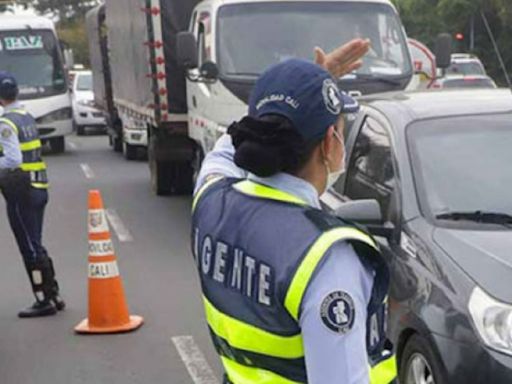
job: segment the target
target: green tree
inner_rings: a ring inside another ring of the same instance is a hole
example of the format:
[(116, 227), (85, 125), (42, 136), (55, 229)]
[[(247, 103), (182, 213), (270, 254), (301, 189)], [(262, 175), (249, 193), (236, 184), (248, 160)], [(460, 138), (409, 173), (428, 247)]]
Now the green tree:
[(88, 11), (100, 2), (97, 0), (27, 0), (32, 7), (39, 13), (45, 15), (53, 15), (61, 21), (71, 21), (75, 19), (83, 18)]
[(470, 38), (472, 27), (474, 32), (474, 48), (472, 52), (481, 58), (490, 75), (500, 83), (504, 85), (504, 76), (500, 66), (494, 49), (481, 17), (481, 13), (485, 14), (491, 26), (492, 31), (497, 41), (509, 71), (512, 71), (512, 48), (508, 41), (512, 33), (512, 2), (508, 0), (393, 0), (400, 13), (409, 36), (416, 38), (433, 48), (435, 44), (436, 36), (443, 31), (454, 35), (459, 32), (464, 34), (465, 38), (462, 42), (455, 42), (454, 51), (470, 52)]

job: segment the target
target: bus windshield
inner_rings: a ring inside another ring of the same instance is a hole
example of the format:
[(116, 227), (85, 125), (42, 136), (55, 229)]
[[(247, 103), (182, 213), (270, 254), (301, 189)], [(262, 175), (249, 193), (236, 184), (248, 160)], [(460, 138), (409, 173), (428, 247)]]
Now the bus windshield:
[(59, 44), (52, 30), (27, 30), (0, 31), (0, 68), (10, 72), (16, 77), (20, 90), (19, 99), (24, 100), (51, 96), (67, 92), (67, 87), (64, 68), (61, 57)]
[(292, 57), (312, 60), (315, 46), (320, 46), (327, 52), (355, 38), (368, 38), (371, 42), (370, 52), (365, 56), (363, 66), (354, 75), (377, 77), (399, 77), (411, 73), (412, 68), (408, 48), (402, 26), (396, 13), (392, 7), (386, 4), (349, 1), (338, 2), (320, 1), (302, 2), (283, 1), (273, 3), (261, 2), (227, 5), (220, 8), (218, 15), (218, 25), (217, 56), (221, 74), (225, 77), (256, 77), (271, 65)]

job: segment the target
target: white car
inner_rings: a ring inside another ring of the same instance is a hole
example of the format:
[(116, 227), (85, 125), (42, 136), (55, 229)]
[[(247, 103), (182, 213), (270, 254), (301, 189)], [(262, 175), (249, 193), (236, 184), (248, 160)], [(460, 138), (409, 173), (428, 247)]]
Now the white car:
[(101, 110), (95, 107), (93, 90), (92, 89), (92, 75), (91, 71), (79, 71), (74, 76), (72, 89), (73, 107), (73, 122), (77, 135), (84, 135), (86, 127), (90, 127), (106, 129), (106, 119)]
[(451, 57), (451, 63), (450, 67), (446, 71), (446, 75), (459, 75), (463, 76), (474, 75), (479, 75), (483, 76), (487, 75), (486, 71), (482, 63), (478, 57), (474, 55), (470, 54), (460, 53), (454, 53)]
[(490, 77), (483, 75), (451, 75), (438, 79), (432, 84), (431, 89), (443, 89), (466, 88), (497, 88), (496, 84)]

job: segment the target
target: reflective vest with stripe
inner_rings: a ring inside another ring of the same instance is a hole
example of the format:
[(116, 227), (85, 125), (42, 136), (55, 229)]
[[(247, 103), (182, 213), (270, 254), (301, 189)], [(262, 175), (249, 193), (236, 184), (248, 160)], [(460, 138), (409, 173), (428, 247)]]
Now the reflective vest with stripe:
[(340, 241), (349, 242), (365, 265), (370, 265), (376, 272), (371, 300), (368, 307), (367, 340), (371, 384), (388, 384), (396, 378), (396, 363), (385, 335), (386, 300), (389, 281), (389, 273), (373, 239), (362, 230), (322, 211), (309, 207), (295, 196), (248, 180), (214, 179), (206, 183), (197, 193), (193, 203), (193, 218), (192, 239), (193, 253), (201, 280), (206, 317), (213, 342), (220, 356), (229, 382), (235, 384), (282, 384), (307, 383), (303, 344), (299, 322), (302, 299), (314, 272), (331, 246)]
[(15, 109), (6, 113), (0, 118), (0, 122), (8, 125), (17, 133), (23, 158), (21, 168), (24, 171), (30, 173), (31, 183), (34, 188), (47, 189), (48, 185), (47, 167), (42, 158), (42, 146), (37, 129), (36, 123), (33, 117), (27, 111), (20, 109)]

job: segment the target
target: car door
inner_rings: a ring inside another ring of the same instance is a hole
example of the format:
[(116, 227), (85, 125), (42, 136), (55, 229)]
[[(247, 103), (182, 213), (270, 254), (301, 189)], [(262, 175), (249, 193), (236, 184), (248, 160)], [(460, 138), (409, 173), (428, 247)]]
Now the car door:
[(391, 277), (390, 296), (389, 304), (391, 308), (389, 322), (391, 332), (398, 330), (400, 314), (406, 312), (409, 300), (414, 297), (417, 287), (417, 279), (411, 263), (411, 259), (416, 251), (410, 239), (406, 225), (402, 225), (401, 202), (400, 168), (397, 161), (396, 150), (391, 127), (386, 119), (378, 113), (366, 110), (365, 116), (357, 122), (357, 126), (353, 127), (347, 141), (347, 172), (344, 179), (334, 187), (342, 200), (376, 199), (379, 204), (386, 225), (394, 227), (393, 235), (387, 239), (383, 237), (375, 237), (390, 268)]

